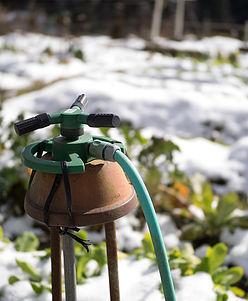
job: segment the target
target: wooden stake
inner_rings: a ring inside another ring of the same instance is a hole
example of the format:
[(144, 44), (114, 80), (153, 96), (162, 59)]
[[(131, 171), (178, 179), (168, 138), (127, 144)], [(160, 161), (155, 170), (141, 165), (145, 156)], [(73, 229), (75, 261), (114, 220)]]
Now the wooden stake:
[(61, 248), (59, 231), (59, 227), (50, 227), (50, 236), (51, 256), (51, 261), (52, 281), (52, 301), (62, 301), (62, 297), (61, 276)]
[(74, 247), (74, 243), (73, 239), (69, 236), (67, 235), (63, 235), (63, 247), (64, 265), (64, 269), (65, 289), (66, 301), (76, 301), (76, 277), (75, 260)]
[(117, 246), (116, 237), (115, 222), (105, 223), (105, 233), (106, 239), (107, 255), (108, 265), (109, 281), (110, 293), (111, 301), (120, 301), (119, 285), (118, 270)]

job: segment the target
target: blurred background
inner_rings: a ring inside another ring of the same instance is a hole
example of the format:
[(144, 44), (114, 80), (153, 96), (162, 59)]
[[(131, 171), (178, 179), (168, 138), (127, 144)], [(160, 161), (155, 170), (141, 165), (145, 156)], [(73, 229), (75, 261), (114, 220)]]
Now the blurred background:
[[(126, 145), (129, 155), (140, 172), (152, 197), (169, 255), (178, 301), (185, 301), (239, 301), (248, 299), (248, 165), (248, 0), (85, 0), (31, 1), (0, 1), (0, 233), (0, 301), (39, 300), (51, 300), (49, 232), (46, 226), (33, 220), (25, 214), (23, 204), (30, 174), (21, 161), (21, 152), (24, 146), (36, 140), (59, 135), (58, 127), (46, 128), (19, 138), (13, 130), (13, 122), (44, 112), (51, 113), (68, 107), (80, 93), (86, 93), (88, 100), (87, 113), (108, 112), (118, 114), (122, 121), (119, 129), (99, 129), (85, 128), (88, 132), (112, 137), (121, 141)], [(141, 209), (117, 221), (121, 293), (123, 300), (137, 301), (141, 300), (152, 301), (163, 300), (153, 247)], [(86, 254), (79, 244), (75, 244), (77, 270), (78, 300), (102, 301), (109, 300), (104, 235), (101, 225), (80, 230), (79, 236), (92, 240), (91, 252)]]
[[(53, 34), (62, 36), (66, 34), (80, 35), (85, 34), (104, 34), (109, 35), (115, 38), (120, 38), (131, 34), (135, 34), (145, 38), (150, 38), (151, 22), (155, 6), (153, 0), (94, 0), (90, 1), (84, 0), (33, 1), (1, 1), (1, 35), (11, 30), (30, 30), (49, 34)], [(194, 34), (200, 37), (207, 35), (220, 34), (229, 35), (243, 39), (245, 35), (245, 24), (247, 20), (247, 15), (248, 5), (246, 0), (222, 0), (214, 1), (194, 0), (177, 1), (175, 0), (161, 0), (161, 12), (163, 16), (161, 24), (161, 34), (166, 37), (175, 38), (175, 31), (177, 16), (180, 10), (184, 11), (183, 21), (184, 34)]]

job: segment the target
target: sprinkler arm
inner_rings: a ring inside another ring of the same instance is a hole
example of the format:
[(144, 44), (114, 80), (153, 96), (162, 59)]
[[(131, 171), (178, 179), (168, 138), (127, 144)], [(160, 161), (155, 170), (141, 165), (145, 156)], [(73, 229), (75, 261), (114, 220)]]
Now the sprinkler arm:
[[(25, 147), (22, 153), (22, 155), (25, 166), (38, 171), (58, 174), (62, 172), (60, 162), (67, 161), (68, 173), (77, 173), (84, 172), (85, 164), (92, 159), (88, 153), (88, 147), (90, 143), (97, 139), (98, 139), (119, 145), (124, 152), (124, 146), (119, 142), (107, 137), (96, 137), (84, 132), (84, 124), (85, 124), (91, 127), (115, 127), (119, 125), (120, 121), (119, 116), (112, 114), (87, 114), (85, 111), (85, 107), (87, 103), (85, 95), (81, 94), (77, 98), (68, 109), (56, 112), (51, 114), (43, 113), (31, 118), (21, 121), (15, 123), (15, 130), (19, 136), (53, 124), (59, 124), (60, 128), (61, 136), (54, 137), (33, 143)], [(46, 152), (51, 154), (52, 158), (48, 160), (43, 160), (39, 154), (41, 152)]]
[(25, 120), (20, 121), (15, 123), (14, 126), (16, 133), (20, 136), (38, 129), (46, 127), (52, 124), (61, 124), (61, 135), (73, 140), (79, 136), (83, 134), (83, 125), (85, 124), (91, 127), (117, 127), (120, 123), (120, 119), (117, 115), (111, 114), (87, 114), (83, 111), (87, 103), (86, 98), (84, 93), (75, 100), (69, 109), (51, 114), (45, 113), (40, 114)]

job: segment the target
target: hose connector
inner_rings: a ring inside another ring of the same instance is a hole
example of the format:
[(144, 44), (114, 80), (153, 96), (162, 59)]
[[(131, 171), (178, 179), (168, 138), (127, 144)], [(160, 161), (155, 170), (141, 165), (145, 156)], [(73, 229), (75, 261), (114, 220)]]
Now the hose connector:
[(97, 140), (95, 140), (89, 144), (89, 150), (88, 148), (89, 154), (90, 156), (97, 159), (101, 159), (103, 160), (110, 161), (115, 162), (114, 155), (117, 150), (121, 150), (121, 148), (115, 144), (110, 143), (105, 141)]

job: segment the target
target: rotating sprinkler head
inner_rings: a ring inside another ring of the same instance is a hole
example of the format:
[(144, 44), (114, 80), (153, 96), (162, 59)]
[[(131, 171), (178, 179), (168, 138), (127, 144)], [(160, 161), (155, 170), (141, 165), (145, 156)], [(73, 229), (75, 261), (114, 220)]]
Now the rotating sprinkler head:
[(76, 292), (73, 239), (77, 240), (88, 250), (89, 241), (83, 241), (71, 232), (74, 230), (78, 231), (78, 227), (88, 225), (105, 224), (111, 300), (120, 301), (119, 291), (117, 261), (117, 252), (114, 221), (126, 214), (136, 207), (136, 194), (143, 211), (151, 234), (166, 301), (176, 301), (175, 294), (164, 243), (152, 201), (140, 175), (126, 155), (125, 147), (122, 143), (107, 137), (90, 135), (84, 131), (84, 124), (93, 127), (117, 127), (120, 123), (120, 118), (113, 114), (86, 114), (85, 109), (87, 103), (85, 94), (80, 94), (68, 109), (51, 114), (45, 113), (15, 123), (15, 130), (19, 136), (53, 124), (60, 124), (60, 136), (36, 142), (26, 146), (22, 153), (24, 165), (32, 169), (28, 190), (25, 201), (25, 209), (29, 215), (51, 227), (52, 291), (54, 300), (61, 301), (61, 287), (57, 288), (61, 279), (60, 268), (60, 245), (58, 235), (63, 235), (66, 301), (76, 301)]

